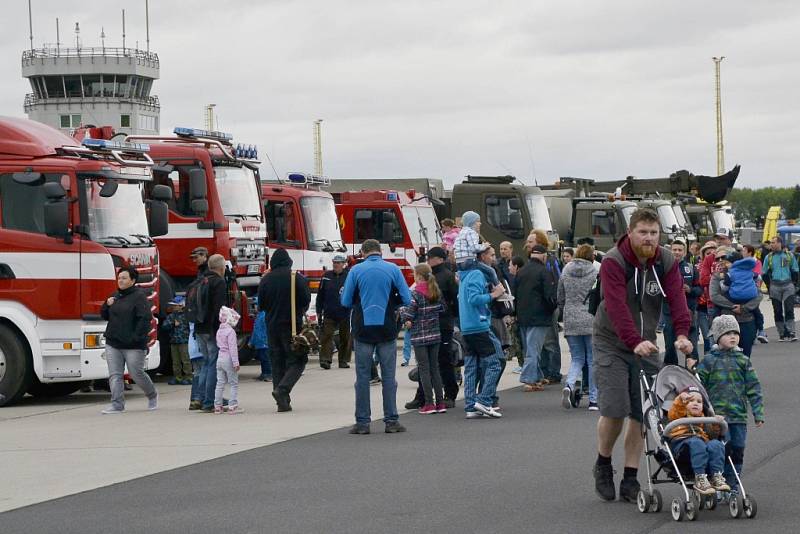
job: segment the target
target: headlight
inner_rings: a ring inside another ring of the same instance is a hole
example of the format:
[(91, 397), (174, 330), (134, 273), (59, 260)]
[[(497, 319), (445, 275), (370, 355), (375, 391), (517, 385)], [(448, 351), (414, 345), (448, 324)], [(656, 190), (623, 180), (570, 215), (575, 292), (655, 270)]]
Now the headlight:
[(85, 333), (84, 336), (84, 342), (83, 344), (84, 348), (88, 349), (105, 348), (105, 337), (103, 333)]
[(232, 247), (230, 250), (230, 254), (232, 258), (238, 258), (240, 252), (238, 247)]

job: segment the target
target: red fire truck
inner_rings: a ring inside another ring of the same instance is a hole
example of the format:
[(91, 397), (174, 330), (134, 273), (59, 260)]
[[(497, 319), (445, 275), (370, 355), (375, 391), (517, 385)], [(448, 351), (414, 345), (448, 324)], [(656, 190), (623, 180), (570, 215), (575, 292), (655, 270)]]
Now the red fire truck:
[[(168, 189), (151, 186), (151, 200), (143, 201), (144, 186), (151, 183), (152, 160), (147, 155), (148, 146), (85, 138), (82, 144), (51, 127), (30, 120), (0, 117), (0, 406), (18, 401), (26, 392), (39, 396), (62, 396), (78, 390), (85, 381), (109, 376), (103, 354), (105, 323), (100, 316), (101, 303), (116, 290), (116, 272), (124, 266), (135, 266), (140, 272), (139, 285), (147, 289), (156, 312), (158, 299), (158, 253), (151, 237), (166, 233)], [(146, 368), (151, 369), (159, 365), (159, 347), (156, 336), (157, 324), (154, 319)]]
[(261, 201), (256, 147), (232, 144), (232, 134), (179, 127), (174, 129), (175, 136), (128, 136), (125, 140), (150, 143), (150, 154), (156, 164), (153, 168), (154, 183), (169, 186), (173, 193), (173, 199), (169, 204), (169, 232), (156, 240), (159, 249), (164, 293), (182, 292), (198, 272), (190, 257), (191, 250), (199, 246), (207, 247), (209, 254), (221, 254), (228, 262), (235, 279), (229, 280), (229, 302), (241, 314), (240, 333), (241, 360), (248, 360), (252, 354), (246, 348), (246, 341), (252, 331), (255, 314), (255, 298), (260, 277), (264, 273), (267, 254), (267, 235)]
[(330, 183), (329, 179), (301, 173), (289, 173), (285, 181), (262, 181), (261, 188), (268, 233), (270, 237), (270, 251), (280, 248), (286, 249), (292, 259), (294, 268), (308, 278), (310, 288), (314, 293), (318, 288), (324, 270), (332, 268), (331, 257), (336, 252), (346, 253), (347, 249), (344, 245), (340, 231), (334, 200), (330, 194), (320, 188)]
[(413, 284), (413, 266), (424, 260), (427, 250), (442, 243), (441, 229), (434, 209), (427, 196), (418, 194), (414, 189), (407, 192), (391, 190), (375, 190), (367, 191), (333, 193), (343, 238), (349, 254), (356, 255), (363, 241), (370, 238), (379, 240), (382, 246), (383, 258), (396, 264), (401, 268), (408, 283)]

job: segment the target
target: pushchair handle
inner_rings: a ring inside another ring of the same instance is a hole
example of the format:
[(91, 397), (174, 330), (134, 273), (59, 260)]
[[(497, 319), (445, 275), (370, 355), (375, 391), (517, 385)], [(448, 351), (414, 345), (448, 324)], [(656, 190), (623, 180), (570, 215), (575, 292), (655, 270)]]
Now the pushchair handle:
[(720, 435), (723, 436), (727, 434), (728, 430), (728, 424), (724, 419), (720, 420), (714, 417), (683, 417), (669, 422), (664, 428), (662, 433), (664, 436), (668, 436), (671, 430), (680, 425), (695, 424), (716, 424), (720, 426)]

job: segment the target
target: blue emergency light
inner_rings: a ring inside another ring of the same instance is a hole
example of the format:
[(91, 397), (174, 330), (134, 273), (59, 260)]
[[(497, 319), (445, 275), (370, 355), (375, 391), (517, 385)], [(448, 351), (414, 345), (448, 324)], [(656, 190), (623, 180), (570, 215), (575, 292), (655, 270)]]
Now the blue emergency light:
[(399, 201), (399, 196), (397, 192), (388, 192), (386, 196), (387, 200), (390, 201)]
[(295, 184), (303, 184), (307, 183), (307, 176), (302, 173), (289, 173), (287, 176), (288, 181)]
[(233, 134), (216, 131), (211, 131), (193, 128), (180, 127), (176, 127), (173, 132), (178, 136), (183, 137), (212, 139), (229, 142), (233, 139)]
[(245, 145), (239, 144), (234, 148), (233, 153), (234, 157), (244, 159), (252, 159), (254, 160), (258, 158), (257, 148), (256, 145)]
[(98, 150), (134, 152), (141, 152), (139, 153), (149, 152), (150, 148), (150, 144), (121, 142), (101, 139), (86, 138), (81, 141), (83, 146), (94, 150)]
[(329, 186), (330, 184), (330, 178), (316, 175), (295, 172), (287, 174), (287, 180), (294, 185)]

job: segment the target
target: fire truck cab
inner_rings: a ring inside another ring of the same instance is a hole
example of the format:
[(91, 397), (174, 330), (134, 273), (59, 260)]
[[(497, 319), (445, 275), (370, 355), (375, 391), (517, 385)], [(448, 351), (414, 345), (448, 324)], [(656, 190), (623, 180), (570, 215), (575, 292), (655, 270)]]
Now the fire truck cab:
[(270, 238), (270, 253), (279, 248), (286, 249), (292, 260), (294, 269), (300, 272), (308, 279), (310, 288), (314, 293), (318, 289), (324, 270), (332, 268), (332, 255), (336, 252), (346, 253), (348, 249), (344, 245), (341, 234), (333, 197), (320, 188), (330, 183), (329, 179), (322, 177), (300, 173), (289, 173), (285, 181), (262, 181), (261, 188), (268, 234)]
[(414, 281), (413, 266), (425, 259), (427, 250), (442, 243), (441, 229), (434, 209), (428, 198), (411, 189), (407, 192), (391, 190), (334, 193), (339, 223), (348, 253), (355, 256), (359, 253), (361, 243), (367, 239), (376, 239), (381, 243), (383, 258), (399, 265), (409, 286)]
[(168, 186), (173, 191), (173, 199), (169, 204), (169, 232), (156, 240), (160, 251), (162, 282), (166, 293), (182, 292), (197, 275), (197, 269), (190, 257), (191, 251), (198, 246), (207, 247), (209, 255), (220, 254), (227, 260), (232, 275), (229, 280), (229, 304), (242, 315), (239, 328), (243, 361), (250, 358), (245, 344), (252, 330), (255, 317), (255, 297), (260, 278), (264, 271), (267, 254), (267, 235), (261, 201), (256, 147), (232, 144), (233, 135), (227, 133), (177, 127), (173, 136), (128, 136), (126, 140), (150, 143), (150, 154), (155, 163), (153, 170), (154, 183)]
[[(138, 285), (148, 290), (155, 313), (158, 301), (158, 254), (152, 238), (167, 232), (167, 188), (153, 187), (148, 146), (85, 138), (82, 143), (48, 126), (31, 120), (0, 117), (0, 406), (18, 401), (26, 392), (38, 396), (59, 396), (74, 392), (88, 380), (106, 378), (109, 374), (104, 357), (106, 323), (99, 314), (103, 302), (117, 290), (116, 275), (121, 267), (135, 266), (140, 274)], [(152, 322), (150, 350), (144, 366), (149, 370), (159, 365), (159, 346), (156, 335), (157, 321)], [(152, 200), (143, 200), (144, 188), (149, 187)]]

